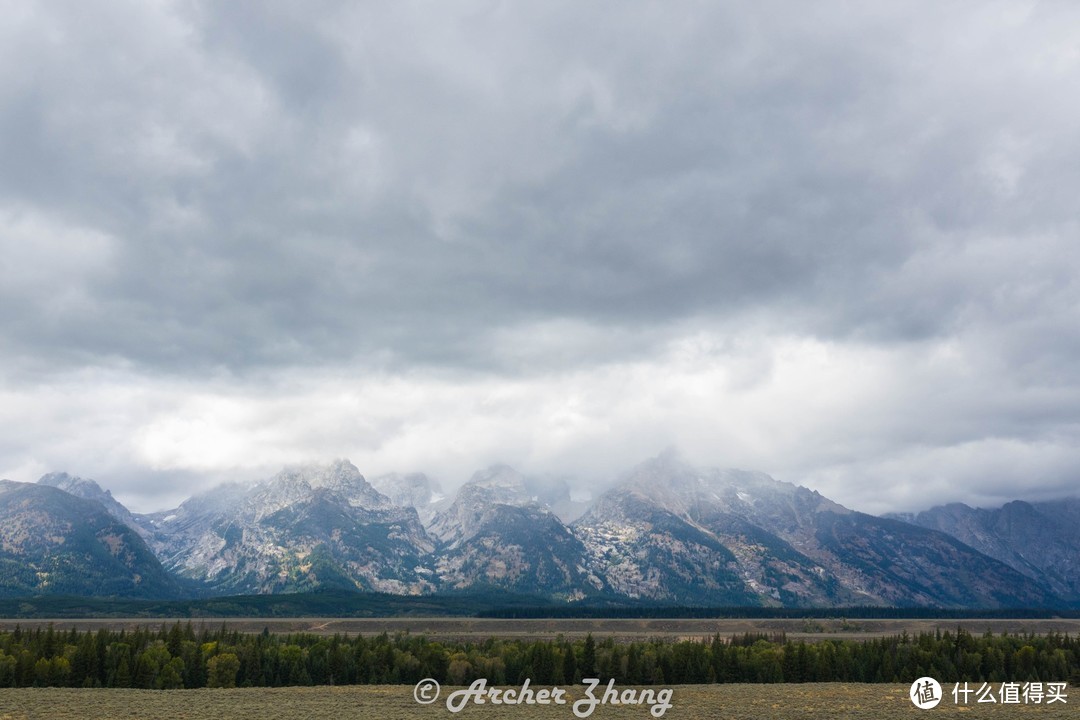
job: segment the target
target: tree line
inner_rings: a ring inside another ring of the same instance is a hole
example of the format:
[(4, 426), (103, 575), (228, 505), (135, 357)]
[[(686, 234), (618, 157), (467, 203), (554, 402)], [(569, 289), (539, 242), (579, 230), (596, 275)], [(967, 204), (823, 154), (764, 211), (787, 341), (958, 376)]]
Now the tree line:
[(917, 619), (940, 620), (979, 619), (1019, 619), (1080, 618), (1080, 608), (1001, 608), (991, 609), (969, 608), (853, 606), (845, 607), (817, 607), (732, 606), (728, 607), (679, 606), (647, 604), (629, 605), (624, 601), (601, 605), (590, 605), (579, 603), (555, 605), (524, 605), (500, 606), (488, 609), (483, 608), (473, 613), (476, 617), (510, 619), (552, 618), (623, 619), (685, 619), (689, 618), (712, 619), (748, 618), (753, 619), (816, 619), (820, 620), (871, 619)]
[(479, 642), (451, 642), (403, 633), (371, 637), (334, 635), (246, 633), (177, 623), (155, 629), (77, 631), (46, 628), (0, 632), (0, 687), (58, 686), (85, 687), (181, 688), (357, 684), (413, 684), (426, 677), (451, 685), (464, 685), (479, 677), (498, 685), (517, 685), (529, 679), (534, 686), (578, 684), (583, 677), (612, 678), (621, 684), (825, 682), (908, 683), (926, 674), (943, 682), (1070, 681), (1080, 685), (1080, 639), (1060, 634), (972, 634), (962, 629), (862, 640), (832, 639), (811, 643), (789, 640), (783, 635), (750, 634), (674, 642), (661, 640), (626, 642), (595, 638), (529, 641), (494, 638)]

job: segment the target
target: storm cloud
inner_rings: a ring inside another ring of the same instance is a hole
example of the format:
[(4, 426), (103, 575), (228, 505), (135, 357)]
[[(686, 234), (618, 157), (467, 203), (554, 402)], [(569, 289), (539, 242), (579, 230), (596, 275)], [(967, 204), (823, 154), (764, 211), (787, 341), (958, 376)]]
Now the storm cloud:
[(1078, 8), (1052, 3), (821, 3), (798, 8), (789, 3), (316, 3), (15, 3), (0, 20), (0, 474), (27, 481), (54, 469), (95, 477), (137, 509), (155, 509), (222, 478), (257, 476), (285, 463), (350, 457), (365, 474), (423, 469), (451, 488), (483, 464), (504, 460), (526, 471), (570, 473), (595, 487), (645, 457), (674, 445), (695, 463), (760, 469), (866, 511), (909, 510), (952, 499), (978, 504), (1076, 494), (1080, 472), (1080, 244), (1075, 197), (1080, 184)]

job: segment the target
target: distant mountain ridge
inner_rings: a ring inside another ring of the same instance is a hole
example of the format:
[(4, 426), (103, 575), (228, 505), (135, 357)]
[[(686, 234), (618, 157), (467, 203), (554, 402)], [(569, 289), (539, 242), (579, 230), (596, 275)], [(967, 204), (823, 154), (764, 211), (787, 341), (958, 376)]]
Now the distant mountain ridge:
[(575, 526), (588, 536), (595, 568), (607, 568), (609, 580), (624, 594), (677, 602), (690, 596), (695, 604), (737, 604), (742, 598), (787, 605), (923, 605), (996, 607), (1051, 604), (1058, 600), (1037, 582), (941, 533), (851, 511), (806, 488), (777, 481), (762, 473), (695, 468), (663, 455), (633, 468), (618, 486), (605, 494)]
[(453, 502), (435, 515), (428, 530), (441, 543), (436, 567), (443, 586), (452, 589), (491, 586), (518, 592), (538, 592), (561, 599), (577, 599), (603, 590), (606, 584), (600, 577), (587, 571), (585, 545), (553, 511), (532, 494), (529, 479), (505, 465), (497, 465), (475, 474), (459, 491)]
[(1054, 593), (1065, 598), (1080, 598), (1080, 498), (1069, 498), (1051, 502), (1012, 501), (997, 509), (973, 508), (961, 503), (938, 506), (916, 514), (894, 516), (915, 525), (941, 531), (989, 556), (1002, 562), (1028, 577), (1044, 582)]
[[(46, 474), (37, 485), (5, 482), (0, 508), (23, 527), (59, 513), (59, 494), (83, 504), (86, 527), (76, 518), (51, 523), (58, 546), (100, 532), (102, 521), (125, 529), (122, 533), (148, 582), (83, 587), (79, 593), (172, 597), (183, 588), (211, 595), (296, 592), (321, 589), (424, 595), (440, 592), (508, 592), (566, 602), (591, 598), (695, 606), (783, 606), (816, 607), (874, 605), (957, 608), (1080, 607), (1076, 500), (1052, 507), (1019, 503), (993, 512), (950, 506), (907, 518), (869, 516), (844, 507), (813, 491), (756, 472), (695, 468), (669, 452), (633, 467), (582, 512), (563, 480), (525, 476), (503, 464), (480, 470), (450, 498), (422, 473), (385, 475), (370, 482), (348, 460), (288, 468), (260, 483), (223, 485), (189, 499), (173, 510), (143, 515), (131, 513), (95, 482), (61, 473)], [(28, 572), (49, 556), (6, 557), (8, 575), (0, 575), (0, 595), (51, 593), (54, 586), (28, 583)], [(31, 487), (32, 503), (15, 504), (11, 488)], [(100, 559), (99, 576), (133, 574)]]
[(350, 462), (337, 461), (328, 465), (288, 468), (255, 486), (227, 486), (190, 499), (171, 512), (154, 514), (144, 526), (150, 531), (150, 543), (168, 569), (183, 577), (201, 581), (215, 591), (238, 593), (292, 592), (320, 587), (336, 587), (411, 594), (433, 591), (427, 558), (434, 549), (414, 509), (399, 506), (373, 488)]

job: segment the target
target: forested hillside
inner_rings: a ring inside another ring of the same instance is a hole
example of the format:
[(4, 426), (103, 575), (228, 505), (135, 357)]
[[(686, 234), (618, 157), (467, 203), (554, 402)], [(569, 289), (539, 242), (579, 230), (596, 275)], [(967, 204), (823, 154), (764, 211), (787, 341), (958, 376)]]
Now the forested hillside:
[(482, 677), (494, 684), (519, 684), (529, 679), (534, 686), (579, 683), (583, 677), (613, 678), (620, 684), (672, 684), (726, 682), (909, 682), (927, 674), (943, 682), (1080, 682), (1080, 640), (1066, 635), (973, 635), (965, 631), (896, 636), (865, 641), (829, 640), (816, 643), (792, 642), (780, 635), (750, 634), (725, 638), (718, 635), (698, 641), (617, 643), (610, 639), (596, 642), (591, 635), (582, 640), (529, 641), (493, 639), (478, 643), (437, 642), (406, 634), (369, 637), (245, 634), (223, 630), (196, 632), (190, 623), (152, 630), (79, 632), (44, 629), (0, 633), (0, 687), (45, 686), (167, 688), (355, 684), (413, 684), (426, 677), (456, 686)]

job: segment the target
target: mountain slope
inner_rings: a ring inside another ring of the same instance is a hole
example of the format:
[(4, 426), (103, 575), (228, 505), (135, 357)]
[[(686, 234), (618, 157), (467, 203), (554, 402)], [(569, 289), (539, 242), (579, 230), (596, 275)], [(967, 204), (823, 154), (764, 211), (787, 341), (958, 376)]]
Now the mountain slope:
[(157, 598), (176, 597), (180, 591), (178, 584), (165, 570), (135, 530), (111, 516), (99, 502), (83, 499), (47, 484), (18, 483), (0, 480), (0, 594), (11, 597), (25, 595), (52, 594)]
[(508, 466), (497, 465), (477, 473), (460, 489), (453, 502), (435, 515), (428, 531), (440, 541), (435, 565), (443, 587), (454, 589), (492, 587), (519, 592), (536, 592), (562, 598), (577, 598), (602, 590), (605, 585), (601, 577), (586, 570), (586, 554), (584, 545), (551, 510), (534, 500), (527, 479)]
[(57, 488), (77, 497), (101, 503), (109, 514), (144, 535), (135, 515), (113, 497), (110, 491), (102, 489), (98, 483), (93, 480), (70, 475), (64, 472), (46, 474), (38, 480), (38, 484)]
[(0, 488), (0, 594), (54, 593), (167, 596), (184, 588), (217, 593), (273, 593), (328, 589), (414, 594), (448, 591), (505, 591), (566, 601), (598, 596), (688, 605), (897, 606), (993, 608), (1080, 605), (1080, 501), (1035, 504), (1016, 502), (992, 512), (955, 504), (903, 519), (878, 518), (849, 510), (818, 493), (756, 472), (694, 468), (669, 453), (635, 466), (570, 526), (560, 518), (576, 514), (565, 480), (529, 478), (502, 464), (478, 472), (451, 498), (437, 499), (435, 486), (422, 474), (379, 477), (380, 493), (349, 461), (289, 468), (258, 484), (227, 484), (187, 500), (173, 511), (134, 516), (94, 482), (61, 473), (46, 475), (35, 485), (5, 482)]
[(897, 517), (918, 526), (940, 531), (1006, 564), (1028, 577), (1046, 583), (1056, 594), (1073, 603), (1080, 603), (1080, 499), (1072, 498), (1054, 502), (1030, 503), (1016, 500), (994, 510), (974, 508), (958, 503), (935, 507), (917, 514)]
[(736, 557), (719, 539), (688, 520), (653, 503), (647, 498), (628, 491), (615, 491), (602, 497), (596, 505), (574, 524), (573, 530), (586, 547), (589, 568), (597, 575), (605, 578), (613, 592), (635, 598), (653, 599), (679, 604), (741, 605), (759, 603), (755, 590), (740, 576)]
[[(941, 533), (851, 511), (807, 489), (773, 480), (766, 475), (741, 471), (696, 469), (666, 455), (636, 466), (573, 527), (589, 546), (593, 570), (599, 573), (612, 557), (604, 538), (619, 537), (640, 560), (641, 572), (651, 571), (653, 580), (644, 596), (667, 599), (666, 587), (683, 587), (698, 602), (718, 602), (723, 597), (708, 585), (709, 581), (728, 589), (732, 575), (740, 577), (759, 602), (795, 605), (878, 604), (998, 607), (1053, 604), (1057, 599), (1037, 582)], [(688, 558), (705, 558), (714, 553), (711, 566), (696, 568), (697, 574), (687, 572)], [(720, 568), (723, 555), (701, 539), (708, 537), (734, 557)], [(657, 543), (669, 556), (640, 549)], [(691, 587), (683, 585), (687, 576), (695, 578)], [(666, 517), (661, 525), (651, 518)]]
[(344, 460), (324, 466), (306, 466), (287, 469), (266, 481), (253, 486), (227, 485), (187, 501), (174, 511), (152, 516), (153, 545), (167, 567), (185, 577), (201, 580), (218, 592), (255, 593), (299, 591), (323, 586), (400, 593), (426, 592), (434, 589), (426, 563), (434, 545), (425, 532), (414, 509), (397, 506), (368, 483), (354, 466)]

